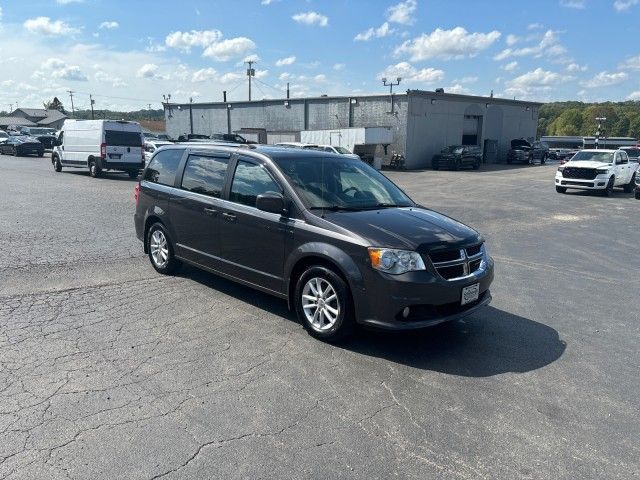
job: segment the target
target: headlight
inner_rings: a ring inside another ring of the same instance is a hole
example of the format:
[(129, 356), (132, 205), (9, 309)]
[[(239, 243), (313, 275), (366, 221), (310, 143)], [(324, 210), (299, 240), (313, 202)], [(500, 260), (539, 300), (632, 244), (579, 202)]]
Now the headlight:
[(562, 171), (566, 168), (563, 166), (559, 166), (558, 169), (559, 172), (564, 172)]
[(426, 268), (421, 256), (417, 252), (404, 250), (380, 248), (369, 247), (368, 251), (372, 267), (383, 272), (391, 274), (400, 274), (412, 271), (425, 270)]
[(596, 170), (597, 174), (600, 175), (607, 175), (609, 173), (608, 170)]

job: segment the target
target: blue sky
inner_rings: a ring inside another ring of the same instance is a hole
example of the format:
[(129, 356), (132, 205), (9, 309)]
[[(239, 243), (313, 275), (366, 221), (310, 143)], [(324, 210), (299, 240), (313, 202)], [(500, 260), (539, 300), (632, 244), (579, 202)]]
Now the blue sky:
[(294, 96), (329, 94), (360, 94), (386, 92), (379, 78), (403, 78), (399, 90), (444, 87), (447, 92), (487, 95), (492, 89), (497, 96), (545, 101), (570, 99), (592, 101), (640, 99), (640, 0), (484, 0), (236, 0), (232, 1), (198, 0), (164, 1), (130, 0), (0, 0), (0, 110), (7, 110), (10, 104), (35, 107), (56, 94), (68, 105), (68, 89), (76, 91), (76, 107), (89, 107), (88, 93), (94, 93), (97, 108), (134, 109), (159, 106), (163, 94), (170, 93), (175, 101), (221, 101), (223, 89), (235, 100), (247, 99), (247, 84), (242, 61), (248, 58), (257, 58), (254, 98), (282, 98), (288, 81)]

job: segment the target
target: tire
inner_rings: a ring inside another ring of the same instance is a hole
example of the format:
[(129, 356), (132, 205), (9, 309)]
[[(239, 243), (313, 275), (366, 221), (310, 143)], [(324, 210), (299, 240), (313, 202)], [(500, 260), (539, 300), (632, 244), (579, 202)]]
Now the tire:
[(62, 166), (58, 157), (56, 156), (54, 156), (52, 161), (53, 165), (54, 171), (59, 173), (60, 172), (62, 171)]
[(512, 164), (512, 160), (511, 158), (507, 158), (507, 164), (511, 165)]
[(480, 166), (480, 161), (478, 161), (474, 163), (472, 167), (474, 171), (475, 170), (479, 170)]
[(134, 179), (138, 178), (139, 174), (137, 171), (129, 171), (128, 174), (129, 178)]
[(640, 200), (640, 189), (636, 189), (635, 192), (635, 198), (636, 200)]
[(609, 180), (606, 187), (602, 190), (602, 195), (606, 197), (610, 197), (613, 196), (613, 190), (615, 182), (615, 177), (612, 176)]
[(563, 194), (566, 193), (567, 189), (568, 188), (564, 187), (556, 186), (556, 192), (559, 193)]
[(635, 185), (636, 173), (634, 173), (629, 183), (625, 185), (624, 186), (623, 188), (625, 193), (631, 193), (634, 191), (635, 187)]
[(39, 152), (38, 150), (38, 157), (44, 157), (44, 150), (40, 150)]
[(439, 170), (439, 164), (435, 162), (432, 162), (432, 169), (435, 170)]
[(19, 155), (19, 153), (17, 147), (14, 147), (13, 152), (13, 156), (18, 157)]
[(181, 265), (181, 262), (175, 258), (173, 246), (170, 238), (164, 226), (160, 223), (154, 223), (149, 229), (146, 236), (147, 248), (149, 259), (154, 269), (159, 273), (166, 275), (170, 275), (176, 272)]
[(92, 178), (98, 178), (100, 177), (102, 172), (101, 170), (95, 161), (95, 160), (91, 159), (89, 162), (89, 172)]
[(452, 169), (455, 171), (459, 171), (461, 167), (461, 161), (459, 160), (455, 160)]
[[(300, 276), (296, 284), (294, 302), (298, 318), (310, 335), (320, 340), (328, 342), (334, 342), (344, 339), (353, 332), (355, 325), (354, 313), (349, 288), (345, 281), (332, 270), (323, 266), (311, 266)], [(318, 297), (322, 302), (317, 301)], [(324, 300), (329, 300), (326, 304)]]
[(545, 165), (547, 158), (546, 154), (545, 156), (544, 154), (541, 160), (541, 165)]

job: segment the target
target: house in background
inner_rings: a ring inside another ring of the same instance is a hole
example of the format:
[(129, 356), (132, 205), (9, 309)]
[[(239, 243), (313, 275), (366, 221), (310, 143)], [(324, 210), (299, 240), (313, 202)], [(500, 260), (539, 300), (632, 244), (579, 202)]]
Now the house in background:
[(61, 128), (64, 120), (68, 118), (64, 113), (54, 109), (44, 109), (18, 108), (5, 117), (0, 117), (0, 128), (5, 129), (10, 125), (35, 127), (37, 126), (49, 128), (53, 128), (57, 130)]

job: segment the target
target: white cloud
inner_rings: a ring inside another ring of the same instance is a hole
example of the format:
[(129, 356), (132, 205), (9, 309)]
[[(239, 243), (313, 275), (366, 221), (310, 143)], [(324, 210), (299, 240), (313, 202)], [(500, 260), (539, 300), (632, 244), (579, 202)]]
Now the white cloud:
[(621, 69), (636, 70), (640, 70), (640, 55), (637, 56), (628, 58), (618, 66)]
[(55, 36), (68, 35), (79, 32), (79, 30), (71, 27), (66, 23), (60, 20), (53, 21), (48, 17), (43, 16), (26, 20), (23, 25), (25, 29), (31, 33), (34, 33), (49, 36)]
[(66, 5), (74, 3), (82, 3), (85, 1), (83, 0), (56, 0), (56, 3), (60, 5)]
[(467, 88), (460, 84), (455, 84), (451, 86), (449, 86), (444, 88), (445, 92), (448, 93), (463, 95), (467, 95), (471, 94), (471, 91)]
[(210, 68), (201, 69), (193, 72), (192, 78), (192, 82), (202, 82), (210, 80), (214, 80), (217, 76), (217, 72), (215, 69), (208, 67)]
[(238, 66), (243, 66), (243, 64), (250, 61), (253, 62), (258, 62), (260, 61), (260, 57), (256, 54), (252, 54), (244, 57), (242, 61), (241, 61), (236, 64)]
[(145, 64), (138, 70), (136, 76), (142, 78), (153, 78), (157, 76), (158, 66), (155, 64)]
[(640, 101), (640, 89), (639, 91), (635, 91), (630, 94), (627, 98), (627, 100), (638, 101)]
[(588, 70), (588, 67), (585, 65), (580, 65), (576, 63), (571, 63), (566, 67), (566, 71), (571, 72), (584, 72)]
[(639, 4), (640, 0), (616, 0), (613, 5), (614, 9), (618, 12), (623, 12), (628, 11), (631, 7)]
[(512, 46), (519, 42), (520, 41), (520, 37), (517, 36), (512, 34), (508, 34), (510, 35), (507, 35), (506, 42), (508, 46)]
[(545, 70), (541, 68), (537, 68), (504, 83), (507, 85), (503, 94), (510, 97), (533, 98), (540, 98), (540, 95), (550, 92), (558, 85), (574, 80), (574, 77), (556, 72)]
[(388, 8), (387, 13), (387, 21), (404, 25), (412, 25), (415, 21), (413, 15), (417, 6), (417, 0), (407, 0)]
[(397, 64), (389, 66), (382, 72), (378, 75), (378, 79), (387, 78), (394, 80), (400, 76), (404, 82), (429, 83), (440, 82), (444, 77), (444, 72), (438, 69), (430, 68), (417, 69), (414, 66), (407, 62), (401, 62)]
[(458, 80), (454, 80), (454, 81), (462, 84), (475, 83), (479, 80), (479, 77), (475, 76), (467, 76)]
[(110, 83), (114, 87), (124, 87), (128, 84), (120, 78), (107, 73), (99, 69), (94, 75), (94, 77), (97, 81), (102, 82)]
[(537, 58), (544, 55), (547, 56), (558, 56), (566, 53), (566, 48), (559, 43), (558, 31), (548, 30), (543, 35), (538, 44), (517, 49), (508, 48), (503, 50), (492, 58), (497, 61), (501, 61), (511, 57), (529, 56), (533, 56)]
[(354, 38), (355, 41), (367, 41), (373, 38), (382, 38), (388, 36), (393, 31), (390, 27), (388, 22), (384, 22), (380, 27), (376, 28), (371, 27), (367, 30), (356, 35)]
[(207, 30), (201, 31), (193, 30), (189, 32), (176, 31), (169, 34), (165, 39), (166, 46), (188, 52), (190, 51), (192, 47), (198, 47), (205, 48), (222, 38), (222, 32), (218, 30)]
[(64, 61), (58, 58), (52, 57), (41, 63), (41, 68), (49, 71), (46, 75), (44, 72), (38, 71), (34, 72), (34, 78), (41, 78), (43, 79), (49, 77), (56, 79), (75, 81), (89, 81), (78, 65), (69, 65)]
[(288, 65), (292, 65), (296, 61), (296, 57), (294, 56), (291, 56), (279, 59), (275, 62), (275, 65), (279, 67)]
[(99, 29), (116, 29), (119, 27), (119, 23), (115, 21), (104, 21), (99, 25)]
[(327, 78), (325, 74), (319, 74), (315, 76), (314, 75), (313, 80), (316, 82), (323, 83), (327, 81)]
[(252, 50), (256, 48), (255, 42), (245, 37), (236, 37), (238, 38), (227, 39), (220, 42), (214, 43), (207, 47), (203, 52), (203, 56), (211, 58), (220, 61), (226, 61), (235, 57), (240, 57)]
[(585, 0), (560, 0), (560, 5), (561, 7), (577, 9), (583, 9), (586, 7), (585, 2)]
[(598, 88), (608, 86), (616, 85), (625, 81), (628, 79), (628, 73), (623, 72), (610, 73), (606, 71), (602, 71), (589, 80), (582, 84), (587, 88)]
[(517, 61), (513, 61), (509, 63), (502, 66), (501, 68), (506, 71), (509, 72), (516, 70), (518, 67), (518, 63)]
[(494, 42), (500, 38), (501, 33), (497, 31), (492, 31), (488, 33), (470, 33), (460, 26), (450, 30), (437, 29), (429, 34), (424, 34), (411, 40), (405, 42), (395, 50), (395, 55), (409, 54), (412, 61), (418, 61), (432, 58), (453, 59), (461, 59), (467, 57), (474, 57), (480, 52), (490, 47)]
[(313, 11), (308, 11), (310, 12), (299, 13), (292, 16), (292, 19), (297, 22), (308, 25), (317, 25), (325, 28), (328, 24), (328, 17)]
[(532, 23), (527, 26), (528, 31), (529, 30), (534, 30), (543, 29), (544, 27), (544, 25), (540, 23)]
[(340, 71), (344, 69), (345, 68), (345, 64), (343, 63), (335, 63), (332, 68), (336, 71)]

